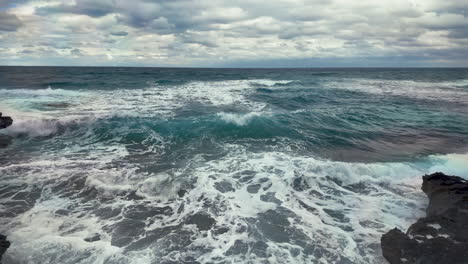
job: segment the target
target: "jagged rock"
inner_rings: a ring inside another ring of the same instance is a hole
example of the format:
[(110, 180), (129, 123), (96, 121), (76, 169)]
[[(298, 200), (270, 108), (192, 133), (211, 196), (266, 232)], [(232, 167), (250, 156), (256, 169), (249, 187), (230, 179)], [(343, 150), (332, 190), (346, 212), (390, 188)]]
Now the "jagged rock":
[(2, 114), (0, 111), (0, 129), (6, 128), (10, 126), (11, 124), (12, 126), (13, 120), (12, 118), (8, 116), (3, 116), (2, 118)]
[(3, 235), (0, 234), (0, 262), (1, 264), (1, 260), (3, 255), (10, 246), (10, 242), (8, 240), (7, 242), (7, 237)]
[(411, 225), (406, 234), (396, 228), (383, 235), (381, 239), (381, 244), (383, 256), (392, 264), (424, 263), (425, 264), (447, 264), (445, 263), (457, 264), (468, 263), (468, 181), (456, 176), (448, 176), (442, 173), (438, 172), (433, 174), (423, 176), (423, 182), (422, 189), (429, 198), (429, 204), (426, 210), (427, 216), (419, 219), (415, 224)]

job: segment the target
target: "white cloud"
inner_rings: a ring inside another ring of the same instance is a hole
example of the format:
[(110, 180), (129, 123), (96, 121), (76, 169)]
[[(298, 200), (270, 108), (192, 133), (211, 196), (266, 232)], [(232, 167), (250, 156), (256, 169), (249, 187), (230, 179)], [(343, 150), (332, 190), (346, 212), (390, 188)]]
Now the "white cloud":
[[(76, 62), (80, 64), (104, 58), (116, 63), (131, 65), (154, 65), (207, 66), (239, 61), (295, 59), (340, 59), (357, 60), (364, 57), (381, 57), (396, 56), (433, 61), (451, 61), (457, 65), (468, 60), (468, 52), (464, 52), (468, 38), (468, 20), (463, 12), (468, 9), (462, 1), (426, 0), (422, 1), (408, 0), (379, 1), (369, 0), (356, 1), (342, 0), (279, 0), (266, 2), (258, 0), (218, 1), (201, 0), (197, 1), (180, 0), (166, 1), (131, 0), (78, 0), (70, 1), (53, 0), (47, 1), (32, 0), (24, 1), (0, 2), (4, 9), (0, 15), (0, 55), (7, 64), (27, 61), (31, 57), (43, 64), (62, 60), (64, 64)], [(17, 47), (24, 44), (32, 46), (29, 53)]]

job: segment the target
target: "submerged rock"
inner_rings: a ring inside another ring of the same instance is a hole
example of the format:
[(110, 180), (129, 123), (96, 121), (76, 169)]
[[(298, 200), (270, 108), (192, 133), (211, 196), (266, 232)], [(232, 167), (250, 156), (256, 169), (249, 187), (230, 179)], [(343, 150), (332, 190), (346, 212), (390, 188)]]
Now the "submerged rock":
[(456, 176), (448, 176), (442, 173), (438, 172), (433, 174), (423, 176), (423, 182), (422, 189), (429, 198), (429, 204), (426, 210), (427, 216), (419, 219), (415, 224), (411, 225), (406, 234), (396, 228), (383, 235), (381, 239), (381, 244), (383, 256), (392, 264), (407, 263), (443, 264), (447, 263), (456, 264), (468, 263), (468, 181)]
[(8, 240), (7, 242), (7, 237), (3, 235), (0, 234), (0, 262), (1, 264), (1, 260), (3, 255), (10, 246), (10, 242)]
[(11, 124), (12, 126), (13, 120), (11, 117), (7, 116), (2, 116), (2, 114), (0, 111), (0, 129), (6, 128), (10, 126)]

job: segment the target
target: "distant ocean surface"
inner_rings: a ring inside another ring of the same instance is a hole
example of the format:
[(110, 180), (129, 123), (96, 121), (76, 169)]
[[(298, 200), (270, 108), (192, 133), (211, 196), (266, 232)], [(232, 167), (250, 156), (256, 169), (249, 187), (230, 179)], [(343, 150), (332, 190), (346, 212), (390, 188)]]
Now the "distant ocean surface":
[(468, 69), (198, 69), (55, 67), (0, 67), (0, 112), (13, 117), (14, 125), (0, 131), (0, 233), (7, 235), (12, 244), (3, 258), (4, 263), (360, 263), (381, 263), (380, 235), (395, 227), (406, 230), (410, 224), (423, 215), (427, 200), (420, 188), (422, 175), (438, 171), (468, 178)]

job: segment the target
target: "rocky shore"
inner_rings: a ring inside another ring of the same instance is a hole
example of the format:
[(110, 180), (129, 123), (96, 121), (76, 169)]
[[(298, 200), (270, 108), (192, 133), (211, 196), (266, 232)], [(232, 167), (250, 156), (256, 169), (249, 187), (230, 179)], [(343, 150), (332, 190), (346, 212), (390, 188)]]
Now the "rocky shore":
[(13, 120), (11, 117), (7, 116), (2, 116), (2, 114), (0, 111), (0, 129), (6, 128), (10, 126), (11, 124), (12, 126)]
[(406, 233), (396, 228), (391, 230), (382, 236), (381, 241), (382, 252), (385, 259), (391, 264), (404, 264), (413, 263), (436, 264), (447, 264), (445, 263), (457, 264), (468, 263), (468, 181), (460, 177), (454, 176), (449, 176), (439, 172), (433, 174), (423, 176), (423, 182), (422, 189), (429, 199), (429, 204), (426, 210), (427, 216), (419, 219), (416, 223), (410, 226)]
[(10, 246), (10, 242), (8, 241), (6, 236), (0, 234), (0, 264), (2, 263), (2, 257), (3, 255), (9, 247)]
[[(2, 257), (3, 255), (9, 247), (10, 246), (10, 242), (8, 241), (6, 236), (0, 234), (0, 264), (1, 264)], [(1, 112), (0, 114), (0, 129), (6, 128), (10, 126), (13, 122), (12, 118), (7, 116), (3, 117)]]

